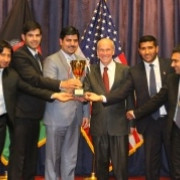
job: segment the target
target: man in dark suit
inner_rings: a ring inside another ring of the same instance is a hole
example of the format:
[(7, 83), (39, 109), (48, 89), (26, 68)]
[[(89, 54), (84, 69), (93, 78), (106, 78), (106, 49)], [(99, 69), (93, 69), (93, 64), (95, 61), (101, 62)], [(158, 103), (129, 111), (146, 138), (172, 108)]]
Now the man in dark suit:
[[(13, 138), (12, 149), (9, 162), (9, 170), (8, 174), (10, 180), (19, 180), (23, 178), (23, 180), (33, 180), (36, 174), (37, 160), (37, 145), (39, 134), (39, 122), (43, 117), (45, 105), (45, 101), (39, 98), (19, 92), (18, 99), (16, 106), (16, 120), (14, 126), (14, 131)], [(43, 88), (55, 91), (59, 91), (60, 88), (73, 88), (81, 86), (81, 82), (77, 80), (73, 79), (66, 81), (55, 80), (48, 78), (43, 77), (41, 60), (42, 58), (38, 53), (37, 48), (39, 47), (42, 37), (42, 33), (41, 28), (39, 24), (33, 21), (29, 21), (23, 26), (23, 31), (21, 37), (25, 44), (24, 46), (15, 52), (13, 58), (12, 65), (18, 73), (23, 80), (29, 84), (35, 87)]]
[[(139, 53), (143, 61), (131, 68), (127, 79), (124, 85), (118, 90), (106, 95), (106, 105), (118, 102), (126, 97), (130, 92), (135, 91), (136, 99), (136, 106), (138, 107), (142, 105), (149, 100), (151, 96), (149, 91), (151, 90), (150, 85), (151, 78), (150, 73), (151, 69), (150, 64), (154, 64), (154, 68), (156, 87), (157, 91), (160, 91), (161, 86), (165, 84), (167, 75), (170, 71), (170, 60), (166, 59), (162, 59), (158, 57), (158, 47), (157, 40), (152, 36), (148, 35), (140, 38), (139, 45)], [(146, 179), (149, 180), (159, 180), (160, 173), (161, 159), (162, 145), (164, 145), (168, 159), (169, 159), (169, 143), (166, 137), (166, 132), (164, 127), (165, 125), (165, 121), (167, 113), (164, 104), (158, 111), (148, 116), (144, 116), (139, 122), (138, 120), (136, 125), (139, 133), (143, 134), (144, 142), (145, 157), (145, 161)], [(101, 96), (97, 96), (91, 93), (87, 95), (87, 99), (92, 100), (97, 100), (95, 101), (103, 100)], [(157, 113), (159, 117), (155, 117), (156, 116)]]
[[(56, 93), (55, 93), (51, 91), (33, 87), (21, 80), (21, 79), (14, 69), (12, 69), (9, 65), (11, 61), (12, 52), (12, 48), (10, 44), (7, 42), (1, 39), (0, 44), (0, 95), (0, 145), (0, 153), (1, 155), (4, 146), (4, 142), (6, 134), (6, 127), (8, 124), (11, 139), (12, 141), (13, 133), (14, 120), (15, 112), (15, 108), (17, 100), (18, 93), (20, 90), (24, 92), (44, 99), (45, 100), (52, 101), (52, 99), (56, 98), (58, 94), (60, 95), (60, 93)], [(71, 96), (59, 96), (60, 99), (64, 101), (69, 100), (67, 99), (72, 97)]]
[(155, 111), (158, 107), (167, 102), (168, 104), (168, 117), (166, 123), (165, 129), (167, 136), (168, 139), (170, 139), (171, 154), (172, 170), (172, 179), (175, 180), (179, 180), (180, 178), (180, 155), (179, 157), (180, 151), (180, 113), (179, 115), (180, 109), (180, 57), (180, 45), (173, 49), (171, 59), (172, 59), (171, 66), (174, 68), (175, 72), (168, 75), (167, 82), (166, 86), (163, 87), (158, 94), (157, 94), (150, 100), (144, 105), (134, 111), (129, 112), (128, 114), (128, 118), (131, 119), (135, 118), (138, 119), (144, 116), (145, 115), (147, 115), (153, 111)]
[[(96, 173), (98, 180), (108, 180), (109, 165), (110, 159), (113, 166), (114, 173), (117, 180), (127, 180), (128, 178), (127, 168), (128, 150), (128, 122), (125, 116), (126, 110), (130, 109), (134, 106), (133, 96), (128, 98), (128, 101), (124, 100), (114, 105), (109, 106), (105, 106), (100, 102), (92, 102), (92, 112), (90, 124), (90, 132), (92, 136), (92, 141), (94, 146), (95, 154), (95, 167)], [(105, 38), (98, 41), (97, 48), (97, 53), (100, 63), (96, 65), (92, 65), (90, 68), (90, 72), (85, 79), (84, 83), (84, 87), (85, 91), (91, 91), (95, 93), (102, 94), (111, 94), (112, 91), (120, 87), (126, 80), (128, 72), (128, 67), (121, 64), (113, 61), (112, 57), (114, 54), (115, 49), (113, 41), (109, 39)], [(107, 68), (107, 74), (105, 73)], [(106, 77), (108, 73), (108, 79)], [(103, 79), (107, 79), (103, 82)]]

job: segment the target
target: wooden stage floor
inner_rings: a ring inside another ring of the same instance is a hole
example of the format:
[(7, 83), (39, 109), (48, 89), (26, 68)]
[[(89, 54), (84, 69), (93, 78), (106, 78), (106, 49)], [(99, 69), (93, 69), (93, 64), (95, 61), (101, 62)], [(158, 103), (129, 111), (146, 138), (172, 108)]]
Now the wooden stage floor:
[[(131, 177), (127, 180), (145, 180), (145, 178), (143, 177)], [(76, 177), (75, 180), (84, 180), (85, 177)], [(170, 178), (165, 177), (161, 177), (163, 178), (160, 178), (160, 180), (170, 180)], [(34, 180), (44, 180), (44, 178), (42, 177), (36, 177), (36, 179)], [(114, 180), (114, 178), (110, 178), (109, 180)]]
[[(129, 179), (127, 180), (145, 180), (145, 178), (143, 177), (129, 177)], [(34, 179), (37, 180), (45, 180), (44, 177), (40, 176), (38, 176)], [(87, 177), (75, 177), (75, 180), (83, 180)], [(160, 180), (170, 180), (170, 178), (166, 177), (161, 177)], [(0, 176), (0, 180), (7, 180), (7, 178), (5, 178), (2, 176)], [(112, 177), (110, 177), (109, 180), (116, 180)]]

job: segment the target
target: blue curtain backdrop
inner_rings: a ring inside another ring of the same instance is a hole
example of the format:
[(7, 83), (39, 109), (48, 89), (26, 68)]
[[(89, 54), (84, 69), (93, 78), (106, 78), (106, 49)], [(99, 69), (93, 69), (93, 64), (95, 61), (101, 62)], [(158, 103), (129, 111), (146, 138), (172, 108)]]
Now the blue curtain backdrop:
[[(151, 34), (157, 37), (159, 41), (159, 46), (160, 50), (159, 55), (163, 57), (170, 57), (171, 51), (174, 46), (180, 43), (180, 0), (106, 0), (115, 25), (118, 31), (121, 43), (129, 64), (130, 66), (134, 65), (140, 60), (137, 51), (137, 44), (140, 36), (147, 34)], [(59, 48), (59, 35), (61, 28), (67, 25), (72, 25), (79, 29), (81, 36), (86, 28), (93, 14), (93, 12), (99, 0), (27, 0), (36, 20), (41, 24), (43, 31), (42, 49), (44, 57), (58, 50)], [(81, 138), (79, 148), (79, 152), (76, 173), (79, 174), (90, 174), (92, 167), (92, 154), (82, 136)], [(143, 148), (140, 148), (136, 153), (129, 158), (129, 175), (144, 175), (143, 152)], [(0, 29), (13, 5), (16, 0), (0, 0)], [(43, 176), (44, 170), (44, 146), (39, 151), (39, 157), (38, 174)], [(168, 171), (165, 156), (162, 151), (163, 161), (162, 175), (168, 175)]]

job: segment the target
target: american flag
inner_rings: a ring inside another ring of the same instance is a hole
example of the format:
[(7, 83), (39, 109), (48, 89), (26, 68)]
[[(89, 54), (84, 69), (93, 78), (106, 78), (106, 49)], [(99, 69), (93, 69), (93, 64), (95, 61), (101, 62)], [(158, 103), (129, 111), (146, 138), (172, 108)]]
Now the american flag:
[(110, 12), (106, 3), (105, 0), (100, 0), (95, 10), (94, 9), (94, 14), (89, 24), (84, 32), (84, 34), (81, 38), (80, 47), (86, 58), (89, 59), (91, 64), (96, 63), (98, 63), (98, 60), (96, 52), (96, 48), (98, 40), (100, 40), (102, 38), (109, 38), (113, 40), (115, 45), (115, 54), (113, 58), (115, 58), (116, 61), (119, 61), (124, 64), (127, 64), (127, 62), (123, 52), (122, 51), (121, 45), (118, 37), (118, 34), (111, 17)]

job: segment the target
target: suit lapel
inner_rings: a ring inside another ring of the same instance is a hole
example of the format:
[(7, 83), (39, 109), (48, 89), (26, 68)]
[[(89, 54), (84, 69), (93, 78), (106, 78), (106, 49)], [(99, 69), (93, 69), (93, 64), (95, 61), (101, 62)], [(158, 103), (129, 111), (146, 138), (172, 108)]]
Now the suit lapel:
[(71, 68), (67, 61), (67, 60), (61, 51), (59, 51), (58, 55), (59, 57), (57, 58), (61, 61), (61, 65), (62, 64), (64, 69), (65, 69), (67, 73), (67, 77), (69, 78), (73, 78), (73, 76)]
[(116, 84), (117, 84), (116, 81), (117, 83), (120, 75), (121, 77), (121, 69), (117, 67), (120, 67), (118, 66), (117, 65), (115, 61), (115, 70), (114, 81), (110, 90), (110, 91), (114, 89)]
[(139, 70), (137, 71), (139, 74), (138, 78), (139, 76), (139, 80), (140, 86), (144, 86), (145, 90), (144, 89), (144, 93), (147, 93), (147, 96), (149, 96), (149, 92), (148, 94), (149, 90), (147, 82), (148, 84), (147, 79), (147, 77), (144, 64), (142, 61), (139, 65)]
[(166, 83), (165, 80), (166, 82), (167, 72), (168, 74), (167, 69), (167, 65), (164, 63), (161, 62), (164, 60), (159, 58), (159, 64), (161, 76), (162, 85)]
[[(23, 47), (24, 51), (22, 51), (22, 55), (23, 53), (25, 57), (28, 57), (26, 58), (30, 60), (28, 61), (32, 61), (31, 62), (35, 68), (35, 69), (41, 73), (42, 73), (42, 72), (38, 63), (34, 56), (33, 56), (26, 46)], [(40, 59), (42, 58), (41, 56)]]
[(97, 85), (98, 85), (102, 88), (103, 92), (107, 93), (106, 92), (106, 91), (103, 81), (100, 69), (100, 65), (97, 65), (95, 68), (94, 74), (97, 81)]
[(175, 107), (176, 106), (178, 94), (179, 78), (179, 75), (174, 74), (175, 78), (171, 78), (173, 79), (173, 83), (172, 81), (171, 84), (173, 91), (171, 99), (172, 98), (175, 100), (171, 101), (175, 103)]

